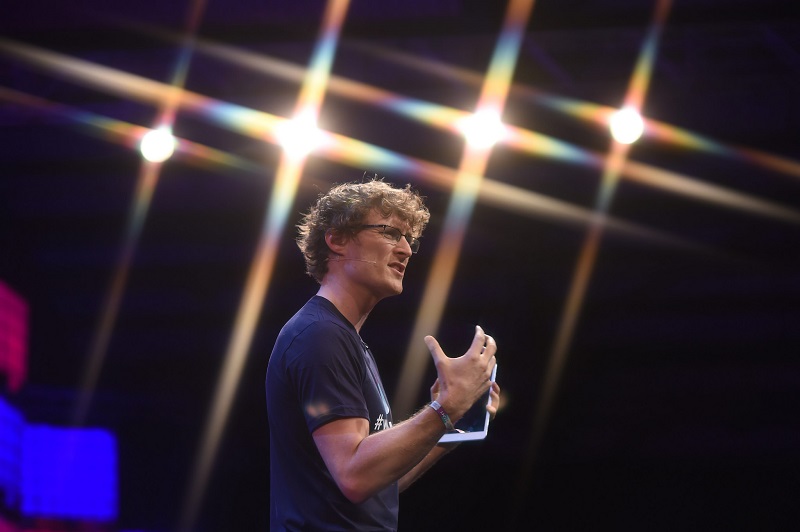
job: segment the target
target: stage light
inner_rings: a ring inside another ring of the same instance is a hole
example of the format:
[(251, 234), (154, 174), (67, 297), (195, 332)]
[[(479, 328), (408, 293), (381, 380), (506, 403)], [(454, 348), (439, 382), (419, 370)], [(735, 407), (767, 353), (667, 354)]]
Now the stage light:
[(140, 145), (140, 151), (143, 157), (148, 161), (156, 163), (163, 162), (171, 157), (177, 145), (176, 139), (168, 128), (159, 128), (148, 132), (142, 138)]
[(118, 489), (118, 457), (116, 436), (111, 432), (101, 429), (86, 429), (64, 428), (35, 424), (26, 424), (22, 434), (21, 471), (21, 499), (20, 511), (25, 518), (35, 518), (95, 521), (100, 529), (106, 528), (100, 525), (113, 522), (117, 519), (119, 502)]
[(625, 107), (612, 114), (609, 120), (609, 126), (612, 137), (618, 142), (624, 144), (630, 144), (638, 140), (641, 136), (644, 130), (644, 123), (642, 118), (638, 111), (631, 107)]
[(502, 122), (498, 113), (493, 110), (483, 109), (461, 120), (457, 123), (457, 127), (464, 136), (467, 142), (471, 147), (478, 148), (489, 148), (505, 138), (507, 131), (505, 126)]
[(295, 118), (288, 120), (277, 127), (276, 134), (279, 142), (288, 156), (295, 159), (304, 157), (319, 147), (322, 143), (324, 138), (322, 132), (318, 129), (315, 114), (308, 110), (298, 114)]

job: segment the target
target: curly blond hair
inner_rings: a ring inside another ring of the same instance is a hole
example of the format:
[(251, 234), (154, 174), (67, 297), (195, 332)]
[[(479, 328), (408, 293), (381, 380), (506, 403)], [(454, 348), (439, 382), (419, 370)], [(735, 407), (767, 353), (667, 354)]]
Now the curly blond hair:
[(401, 189), (379, 179), (374, 179), (366, 182), (358, 182), (335, 185), (328, 193), (320, 194), (316, 202), (303, 217), (297, 226), (299, 233), (296, 242), (304, 256), (308, 274), (320, 284), (328, 269), (327, 261), (329, 254), (329, 249), (325, 240), (326, 231), (332, 230), (349, 237), (353, 237), (371, 210), (375, 210), (385, 217), (395, 215), (408, 224), (413, 235), (419, 239), (430, 218), (429, 212), (418, 192), (411, 189), (410, 184)]

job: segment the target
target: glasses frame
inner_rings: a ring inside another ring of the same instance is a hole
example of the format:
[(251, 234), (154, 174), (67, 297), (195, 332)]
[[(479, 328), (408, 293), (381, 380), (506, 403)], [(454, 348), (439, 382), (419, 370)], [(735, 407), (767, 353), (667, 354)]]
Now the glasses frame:
[[(399, 228), (386, 224), (366, 224), (358, 226), (358, 230), (369, 229), (381, 229), (381, 234), (388, 238), (386, 239), (393, 241), (395, 244), (399, 243), (401, 237), (407, 241), (412, 252), (412, 254), (416, 254), (419, 250), (420, 244), (420, 240), (410, 234), (403, 234)], [(386, 232), (387, 229), (391, 229), (397, 232), (399, 236), (395, 239), (391, 234)]]

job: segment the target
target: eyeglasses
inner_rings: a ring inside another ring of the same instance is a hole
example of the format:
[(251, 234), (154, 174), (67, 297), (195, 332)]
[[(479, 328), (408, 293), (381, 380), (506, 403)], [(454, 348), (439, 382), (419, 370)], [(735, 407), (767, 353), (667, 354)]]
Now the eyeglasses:
[(391, 241), (396, 245), (400, 240), (400, 238), (405, 238), (414, 254), (418, 252), (420, 245), (420, 240), (414, 237), (410, 234), (403, 234), (399, 229), (389, 225), (383, 224), (370, 224), (359, 226), (359, 229), (381, 229), (381, 233), (386, 239)]

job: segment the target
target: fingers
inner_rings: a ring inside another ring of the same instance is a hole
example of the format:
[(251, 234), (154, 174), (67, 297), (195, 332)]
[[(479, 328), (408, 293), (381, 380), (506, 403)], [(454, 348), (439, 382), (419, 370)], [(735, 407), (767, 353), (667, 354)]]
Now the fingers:
[(476, 332), (469, 350), (468, 353), (476, 353), (480, 356), (486, 356), (488, 361), (494, 356), (497, 350), (496, 342), (493, 337), (485, 333), (480, 326), (476, 326)]
[(486, 363), (485, 372), (487, 380), (491, 380), (495, 366), (497, 365), (497, 359), (495, 354), (497, 350), (497, 346), (493, 337), (485, 334), (485, 345), (481, 354), (482, 357), (485, 356)]
[(432, 401), (433, 400), (437, 400), (440, 389), (440, 383), (438, 377), (430, 389), (430, 393)]
[(475, 329), (475, 333), (471, 344), (469, 349), (468, 349), (467, 353), (475, 353), (479, 355), (482, 354), (485, 346), (487, 336), (481, 327), (476, 325)]
[[(480, 360), (484, 360), (484, 367), (487, 373), (487, 380), (496, 364), (496, 356), (497, 346), (493, 337), (486, 334), (480, 326), (476, 325), (475, 329), (475, 333), (471, 344), (464, 357), (476, 357)], [(441, 363), (448, 359), (437, 340), (432, 336), (428, 335), (423, 338), (437, 368), (438, 369)]]
[(446, 358), (446, 356), (438, 342), (434, 337), (429, 335), (424, 338), (425, 343), (429, 350), (432, 357), (434, 361), (434, 364), (438, 366), (439, 362), (444, 358)]
[(495, 354), (497, 350), (497, 346), (495, 341), (493, 337), (485, 334), (485, 345), (482, 354), (487, 356), (488, 358), (492, 358)]
[(493, 382), (490, 388), (490, 401), (492, 405), (496, 408), (499, 404), (500, 398), (500, 388), (498, 384)]
[(492, 420), (494, 419), (496, 415), (500, 405), (500, 389), (498, 384), (493, 382), (490, 391), (490, 400), (486, 408), (489, 413)]

